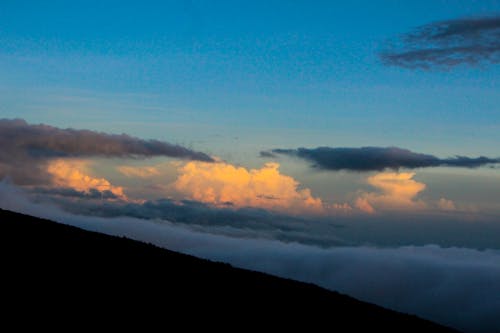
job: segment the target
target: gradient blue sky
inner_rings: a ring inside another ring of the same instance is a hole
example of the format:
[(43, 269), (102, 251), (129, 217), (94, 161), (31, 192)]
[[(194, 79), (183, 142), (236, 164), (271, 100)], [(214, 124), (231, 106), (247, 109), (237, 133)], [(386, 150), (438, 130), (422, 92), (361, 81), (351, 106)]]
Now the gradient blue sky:
[(233, 157), (246, 161), (261, 148), (329, 145), (333, 146), (394, 145), (444, 156), (457, 154), (498, 156), (497, 143), (500, 139), (498, 119), (500, 95), (500, 69), (496, 66), (474, 68), (464, 67), (446, 71), (416, 71), (381, 65), (377, 55), (386, 41), (419, 26), (435, 21), (471, 16), (491, 15), (500, 11), (500, 1), (347, 1), (343, 2), (277, 1), (185, 1), (179, 2), (155, 1), (1, 1), (0, 10), (0, 115), (4, 117), (21, 117), (30, 122), (121, 132), (179, 142), (229, 158)]

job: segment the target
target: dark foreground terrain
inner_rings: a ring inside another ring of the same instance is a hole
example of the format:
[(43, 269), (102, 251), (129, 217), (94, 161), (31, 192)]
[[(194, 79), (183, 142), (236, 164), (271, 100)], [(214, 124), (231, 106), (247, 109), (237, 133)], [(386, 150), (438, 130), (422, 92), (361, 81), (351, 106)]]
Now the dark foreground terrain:
[(195, 326), (209, 332), (220, 330), (239, 332), (254, 329), (267, 332), (272, 327), (280, 332), (286, 330), (344, 332), (451, 332), (455, 331), (422, 319), (388, 310), (312, 285), (245, 270), (177, 253), (128, 239), (108, 236), (0, 209), (1, 319), (16, 323), (18, 329), (28, 326), (65, 328), (68, 332), (85, 326), (99, 331), (105, 327), (142, 329), (154, 327), (162, 331), (185, 331)]

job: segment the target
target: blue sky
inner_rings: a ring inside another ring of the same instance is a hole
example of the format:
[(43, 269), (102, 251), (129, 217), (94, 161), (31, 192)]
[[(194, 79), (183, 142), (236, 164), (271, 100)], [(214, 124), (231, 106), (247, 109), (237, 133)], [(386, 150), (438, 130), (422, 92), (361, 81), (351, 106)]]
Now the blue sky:
[[(264, 146), (331, 145), (336, 146), (395, 145), (445, 156), (454, 154), (495, 155), (499, 138), (498, 124), (491, 121), (498, 113), (500, 71), (497, 67), (459, 68), (449, 71), (415, 71), (382, 65), (377, 56), (386, 41), (419, 26), (435, 21), (472, 16), (490, 15), (500, 11), (499, 1), (422, 1), (403, 4), (399, 1), (293, 2), (287, 5), (280, 1), (250, 2), (135, 2), (131, 1), (79, 2), (52, 1), (48, 3), (5, 1), (0, 7), (0, 89), (1, 113), (6, 117), (21, 117), (30, 121), (65, 126), (94, 128), (114, 132), (126, 131), (144, 137), (158, 137), (194, 145), (212, 135), (247, 137), (249, 142), (241, 148), (250, 154)], [(171, 136), (155, 128), (159, 123), (176, 124)], [(199, 147), (221, 154), (225, 152), (215, 141)], [(273, 133), (280, 133), (287, 140), (273, 139)]]

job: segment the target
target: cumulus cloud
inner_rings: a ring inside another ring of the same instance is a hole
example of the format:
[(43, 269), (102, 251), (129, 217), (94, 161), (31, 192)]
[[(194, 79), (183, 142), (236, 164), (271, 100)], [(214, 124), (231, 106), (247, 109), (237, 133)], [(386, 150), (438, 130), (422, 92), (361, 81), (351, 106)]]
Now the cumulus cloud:
[(319, 214), (324, 213), (324, 205), (321, 199), (313, 196), (308, 188), (300, 189), (298, 181), (291, 177), (280, 173), (278, 163), (267, 163), (260, 169), (248, 169), (221, 162), (217, 163), (192, 162), (180, 166), (178, 179), (174, 182), (174, 187), (188, 199), (211, 204), (219, 207), (226, 206), (239, 207), (254, 207), (285, 212), (292, 214), (306, 213)]
[(425, 207), (425, 203), (419, 200), (415, 200), (415, 197), (426, 188), (425, 184), (416, 181), (412, 179), (415, 173), (392, 173), (386, 172), (373, 175), (367, 178), (367, 183), (376, 188), (379, 192), (362, 192), (356, 200), (356, 207), (361, 210), (367, 213), (373, 213), (378, 210), (393, 210), (420, 209)]
[(52, 177), (52, 186), (59, 188), (68, 188), (84, 194), (91, 194), (97, 192), (101, 193), (103, 198), (106, 193), (111, 193), (113, 196), (106, 196), (109, 198), (117, 198), (123, 200), (128, 200), (122, 187), (118, 186), (113, 186), (107, 179), (93, 177), (88, 174), (90, 161), (78, 159), (56, 159), (50, 161), (47, 166), (47, 171)]
[(214, 161), (211, 157), (203, 153), (194, 151), (184, 147), (156, 140), (144, 140), (123, 134), (119, 135), (109, 134), (86, 130), (62, 129), (46, 125), (31, 125), (20, 119), (11, 120), (5, 119), (0, 119), (0, 172), (0, 178), (7, 176), (11, 177), (17, 184), (43, 184), (51, 177), (46, 172), (46, 164), (50, 159), (68, 157), (86, 158), (91, 157), (143, 157), (164, 156), (210, 162)]
[(413, 152), (409, 150), (396, 147), (363, 147), (359, 148), (331, 147), (317, 147), (319, 148), (277, 149), (273, 149), (271, 153), (298, 157), (313, 162), (313, 166), (321, 169), (338, 171), (339, 170), (362, 171), (381, 171), (385, 169), (393, 169), (406, 168), (411, 169), (418, 168), (448, 166), (449, 167), (463, 167), (472, 168), (492, 164), (500, 163), (500, 158), (490, 158), (482, 156), (476, 158), (472, 158), (464, 156), (459, 156), (442, 159), (432, 155)]
[(496, 250), (478, 250), (463, 248), (444, 248), (433, 245), (380, 248), (365, 246), (345, 246), (326, 248), (254, 238), (238, 238), (198, 231), (189, 226), (166, 222), (156, 223), (128, 217), (114, 218), (104, 218), (72, 215), (52, 207), (29, 202), (17, 188), (0, 183), (0, 207), (16, 210), (92, 230), (137, 239), (170, 249), (214, 260), (231, 263), (236, 266), (309, 282), (396, 310), (414, 314), (468, 332), (494, 332), (500, 325), (498, 296), (500, 292), (500, 252)]
[(390, 43), (385, 51), (380, 54), (383, 64), (414, 69), (419, 68), (427, 69), (440, 68), (449, 68), (460, 65), (496, 64), (500, 62), (500, 15), (483, 17), (464, 18), (435, 22), (420, 27), (413, 31), (402, 36), (397, 40)]

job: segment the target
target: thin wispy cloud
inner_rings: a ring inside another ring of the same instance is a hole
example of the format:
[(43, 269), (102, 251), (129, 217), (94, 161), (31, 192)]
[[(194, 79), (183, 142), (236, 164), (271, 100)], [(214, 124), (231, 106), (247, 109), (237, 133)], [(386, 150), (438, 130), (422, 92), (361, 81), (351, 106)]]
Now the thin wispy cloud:
[(317, 147), (319, 148), (274, 149), (270, 152), (277, 155), (285, 155), (297, 157), (312, 162), (314, 167), (321, 169), (337, 171), (341, 170), (356, 171), (382, 171), (386, 169), (397, 170), (401, 168), (413, 169), (431, 167), (458, 167), (473, 168), (493, 164), (500, 163), (500, 158), (491, 158), (482, 156), (475, 158), (464, 156), (458, 156), (447, 158), (439, 158), (433, 155), (413, 152), (409, 150), (396, 147), (365, 147), (357, 148), (335, 147)]
[(134, 177), (143, 178), (149, 178), (160, 175), (160, 171), (156, 168), (153, 166), (148, 166), (136, 167), (124, 165), (122, 166), (118, 166), (117, 169), (120, 173), (127, 177), (134, 178)]
[(265, 158), (276, 158), (277, 156), (271, 152), (267, 151), (261, 151), (259, 154), (260, 157)]
[(380, 55), (382, 62), (387, 65), (414, 69), (419, 68), (423, 69), (448, 68), (463, 65), (496, 64), (500, 63), (500, 14), (484, 17), (462, 18), (431, 23), (420, 27), (392, 41)]

